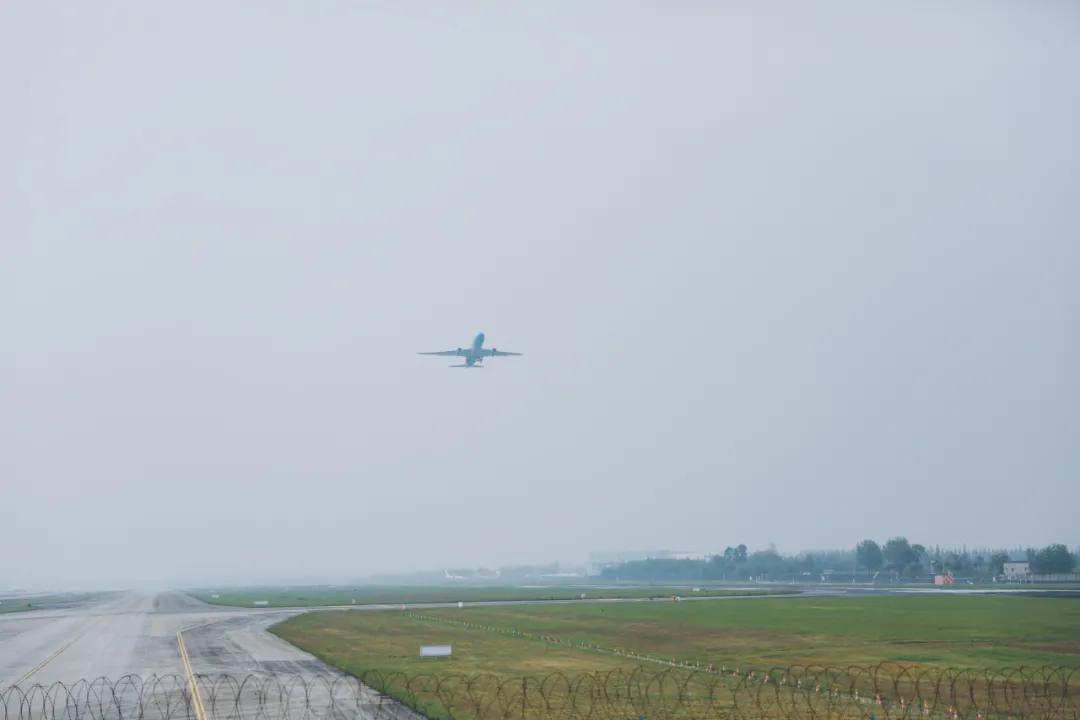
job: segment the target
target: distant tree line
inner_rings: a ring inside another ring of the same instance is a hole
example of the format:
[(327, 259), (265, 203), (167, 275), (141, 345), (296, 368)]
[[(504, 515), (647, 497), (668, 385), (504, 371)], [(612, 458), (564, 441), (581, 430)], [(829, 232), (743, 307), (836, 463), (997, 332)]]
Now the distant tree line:
[(986, 551), (950, 550), (944, 551), (937, 547), (931, 552), (919, 544), (909, 544), (905, 538), (892, 538), (881, 547), (874, 540), (863, 540), (856, 548), (856, 559), (859, 566), (869, 572), (891, 571), (896, 577), (916, 576), (927, 573), (932, 574), (946, 573), (956, 576), (985, 579), (1002, 576), (1005, 563), (1011, 560), (1028, 560), (1033, 573), (1044, 574), (1071, 573), (1077, 565), (1077, 557), (1070, 552), (1064, 544), (1053, 544), (1038, 550), (1031, 548), (1021, 551), (990, 550)]
[(666, 582), (708, 580), (787, 580), (856, 577), (860, 579), (907, 580), (927, 580), (934, 574), (947, 574), (976, 581), (989, 581), (1002, 575), (1005, 561), (1028, 560), (1034, 573), (1044, 574), (1073, 572), (1078, 565), (1078, 557), (1062, 544), (1053, 544), (1040, 549), (945, 549), (912, 543), (903, 537), (894, 537), (880, 544), (872, 539), (862, 540), (854, 549), (782, 555), (772, 545), (767, 549), (750, 552), (745, 544), (727, 547), (723, 552), (704, 559), (673, 559), (659, 558), (624, 562), (603, 568), (600, 575), (604, 579)]

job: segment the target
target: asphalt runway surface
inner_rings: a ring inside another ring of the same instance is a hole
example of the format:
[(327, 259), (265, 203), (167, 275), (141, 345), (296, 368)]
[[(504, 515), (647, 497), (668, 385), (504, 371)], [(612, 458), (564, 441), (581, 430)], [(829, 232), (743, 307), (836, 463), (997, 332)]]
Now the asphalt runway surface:
[[(292, 720), (423, 720), (420, 716), (266, 631), (271, 625), (296, 614), (329, 608), (240, 608), (210, 605), (180, 592), (114, 594), (74, 606), (0, 614), (0, 720)], [(966, 589), (835, 587), (799, 587), (800, 594), (682, 598), (697, 601), (751, 601), (765, 597), (812, 598), (847, 596), (930, 594), (1002, 594), (1002, 590)], [(575, 600), (539, 600), (468, 602), (465, 606), (588, 603), (669, 602), (660, 597)], [(1004, 592), (1075, 597), (1076, 591), (1004, 589)], [(353, 612), (404, 608), (400, 603), (339, 607)], [(408, 608), (456, 607), (458, 603), (415, 603)]]
[[(212, 606), (178, 591), (153, 594), (130, 593), (72, 608), (0, 614), (0, 686), (64, 683), (101, 677), (116, 679), (130, 674), (144, 677), (187, 673), (176, 634), (181, 631), (191, 670), (198, 675), (231, 675), (239, 677), (254, 673), (290, 674), (307, 678), (335, 676), (341, 673), (267, 631), (269, 626), (291, 616), (321, 608), (270, 609)], [(401, 608), (398, 604), (346, 606), (351, 612)], [(556, 604), (577, 602), (581, 600), (502, 601), (496, 604)], [(409, 603), (410, 608), (455, 607), (456, 603)], [(585, 602), (641, 602), (649, 599), (598, 599)], [(698, 600), (739, 598), (697, 598)]]
[[(105, 677), (115, 680), (131, 674), (143, 677), (170, 675), (186, 676), (189, 670), (196, 675), (213, 676), (229, 675), (241, 679), (252, 674), (271, 674), (295, 676), (306, 680), (340, 678), (342, 673), (267, 631), (268, 627), (288, 617), (320, 608), (271, 609), (213, 606), (179, 592), (164, 592), (155, 594), (130, 593), (70, 608), (0, 614), (0, 689), (10, 686), (51, 685)], [(344, 607), (352, 612), (401, 608), (399, 604)], [(497, 604), (533, 604), (582, 602), (578, 600), (531, 601), (504, 601)], [(410, 603), (409, 608), (455, 607), (456, 603)], [(640, 602), (648, 599), (597, 599), (590, 602)], [(188, 664), (183, 659), (177, 632), (181, 633)]]
[[(254, 673), (270, 673), (322, 678), (340, 676), (340, 672), (267, 631), (271, 625), (293, 615), (320, 608), (273, 609), (224, 607), (207, 604), (180, 592), (126, 593), (73, 607), (0, 614), (0, 686), (65, 683), (101, 677), (183, 675), (187, 672), (176, 635), (181, 631), (191, 671), (199, 675), (227, 674), (239, 677)], [(928, 593), (992, 593), (1001, 592), (981, 589), (964, 590), (843, 588), (816, 587), (791, 597)], [(696, 601), (751, 601), (765, 596), (684, 597)], [(581, 600), (527, 600), (477, 604), (563, 604)], [(351, 612), (401, 608), (396, 605), (346, 606)], [(649, 602), (642, 598), (588, 599), (584, 602)], [(409, 604), (410, 608), (454, 607), (456, 603)]]
[(266, 631), (266, 627), (298, 611), (258, 611), (210, 606), (179, 592), (152, 594), (131, 593), (73, 608), (0, 614), (0, 686), (70, 682), (104, 676), (115, 679), (131, 673), (142, 676), (186, 673), (178, 647), (177, 632), (183, 630), (191, 665), (196, 673), (292, 672), (306, 674), (331, 671), (319, 661)]
[(270, 625), (303, 610), (268, 610), (214, 607), (176, 591), (153, 594), (129, 593), (74, 608), (11, 613), (0, 616), (0, 716), (9, 720), (77, 720), (88, 717), (98, 720), (243, 720), (261, 718), (320, 720), (416, 720), (420, 717), (266, 631)]

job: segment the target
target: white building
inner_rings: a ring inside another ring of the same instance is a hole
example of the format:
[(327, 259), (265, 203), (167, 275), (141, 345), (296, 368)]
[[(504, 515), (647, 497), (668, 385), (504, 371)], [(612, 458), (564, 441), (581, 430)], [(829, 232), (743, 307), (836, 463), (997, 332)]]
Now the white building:
[(1003, 568), (1003, 573), (1007, 581), (1022, 581), (1027, 579), (1030, 574), (1030, 568), (1029, 561), (1009, 561), (1004, 563)]

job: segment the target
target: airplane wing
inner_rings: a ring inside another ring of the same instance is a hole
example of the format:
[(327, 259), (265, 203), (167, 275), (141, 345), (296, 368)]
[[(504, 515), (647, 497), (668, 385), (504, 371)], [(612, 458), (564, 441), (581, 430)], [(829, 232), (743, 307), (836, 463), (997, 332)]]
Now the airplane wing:
[(483, 357), (519, 356), (523, 355), (522, 353), (502, 351), (495, 349), (483, 349), (481, 353)]
[(460, 356), (465, 354), (461, 349), (452, 350), (431, 352), (422, 352), (416, 353), (422, 355), (449, 356)]

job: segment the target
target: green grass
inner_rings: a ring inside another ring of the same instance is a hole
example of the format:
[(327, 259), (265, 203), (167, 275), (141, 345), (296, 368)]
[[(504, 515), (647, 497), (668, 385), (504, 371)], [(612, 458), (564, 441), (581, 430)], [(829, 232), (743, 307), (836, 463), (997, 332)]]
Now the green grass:
[[(512, 676), (552, 671), (574, 672), (637, 665), (641, 660), (578, 647), (583, 644), (604, 649), (619, 649), (657, 658), (716, 665), (765, 668), (792, 665), (870, 665), (891, 661), (933, 668), (1050, 665), (1080, 667), (1080, 599), (942, 595), (936, 596), (837, 598), (760, 598), (674, 603), (576, 604), (425, 610), (421, 619), (411, 612), (325, 612), (298, 616), (273, 628), (283, 638), (354, 674), (369, 670), (416, 672), (437, 669), (463, 673), (490, 672)], [(447, 661), (420, 660), (416, 657), (420, 643), (453, 643), (454, 659)], [(505, 634), (546, 635), (558, 642), (546, 642)], [(465, 628), (455, 624), (462, 621), (488, 629)]]
[[(938, 700), (935, 674), (915, 692), (912, 677), (886, 669), (881, 686), (863, 672), (842, 672), (842, 668), (898, 663), (933, 673), (956, 667), (993, 668), (1047, 665), (1080, 668), (1080, 598), (946, 595), (918, 596), (753, 598), (673, 603), (575, 603), (562, 605), (492, 606), (406, 611), (321, 611), (297, 616), (271, 628), (276, 634), (439, 720), (527, 716), (543, 720), (546, 701), (537, 704), (538, 712), (526, 712), (516, 688), (552, 688), (554, 707), (563, 707), (559, 687), (595, 686), (583, 674), (623, 670), (610, 687), (626, 689), (632, 681), (637, 692), (575, 695), (573, 707), (584, 717), (591, 717), (590, 703), (602, 701), (598, 715), (611, 717), (660, 716), (676, 719), (663, 697), (683, 696), (679, 679), (665, 685), (647, 679), (649, 670), (671, 672), (688, 682), (688, 696), (705, 704), (680, 706), (687, 717), (769, 716), (768, 708), (757, 706), (762, 672), (746, 685), (730, 676), (733, 669), (744, 679), (750, 669), (766, 670), (771, 677), (838, 677), (798, 666), (833, 666), (846, 680), (825, 680), (850, 689), (853, 681), (866, 699), (882, 689), (898, 697)], [(991, 704), (1001, 716), (1016, 714), (1000, 703), (1030, 696), (1016, 688), (1011, 695), (1001, 695), (1000, 683), (979, 671), (961, 683), (958, 697), (970, 706), (968, 716), (984, 715)], [(863, 701), (851, 700), (839, 711), (813, 689), (816, 679), (802, 689), (772, 689), (763, 697), (782, 697), (813, 717), (811, 705), (833, 717), (865, 717)], [(453, 659), (419, 659), (420, 644), (452, 644)], [(724, 670), (721, 674), (688, 672), (684, 669)], [(943, 703), (955, 701), (948, 684)], [(1017, 707), (1035, 718), (1039, 711)]]
[(719, 587), (701, 587), (698, 593), (687, 587), (678, 588), (665, 586), (647, 587), (554, 586), (532, 587), (508, 586), (438, 586), (426, 587), (404, 586), (332, 587), (292, 587), (245, 588), (225, 590), (194, 590), (189, 593), (208, 603), (221, 605), (251, 607), (256, 601), (266, 601), (268, 607), (311, 607), (348, 605), (485, 602), (521, 600), (569, 600), (580, 599), (583, 593), (586, 598), (662, 598), (677, 595), (708, 597), (763, 594), (783, 594), (796, 592), (789, 588), (740, 589)]
[[(410, 613), (399, 611), (362, 612), (338, 612), (328, 611), (303, 614), (274, 626), (272, 632), (348, 672), (357, 675), (371, 670), (417, 674), (425, 672), (470, 673), (488, 672), (503, 675), (527, 675), (554, 671), (579, 672), (608, 669), (629, 665), (624, 660), (501, 637), (493, 633), (475, 632), (458, 628), (433, 625), (416, 619)], [(452, 659), (418, 659), (420, 644), (452, 644), (455, 653)]]

